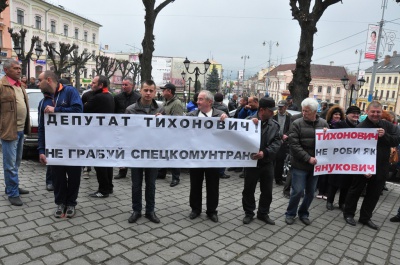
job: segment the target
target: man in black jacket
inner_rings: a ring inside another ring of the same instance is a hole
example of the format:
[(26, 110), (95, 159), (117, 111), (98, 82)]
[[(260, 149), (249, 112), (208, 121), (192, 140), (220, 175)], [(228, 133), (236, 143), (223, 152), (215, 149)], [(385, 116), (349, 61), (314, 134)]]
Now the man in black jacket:
[(372, 101), (368, 106), (366, 111), (368, 115), (364, 121), (357, 125), (357, 128), (376, 128), (378, 133), (378, 137), (376, 159), (376, 174), (355, 175), (353, 181), (346, 198), (345, 205), (343, 213), (345, 221), (352, 226), (356, 225), (354, 218), (359, 198), (365, 186), (366, 186), (366, 192), (360, 211), (360, 215), (359, 222), (377, 231), (378, 226), (371, 221), (372, 214), (378, 201), (385, 182), (385, 179), (388, 173), (389, 167), (390, 148), (395, 147), (399, 145), (399, 130), (391, 123), (382, 119), (382, 104), (377, 101)]
[[(137, 102), (137, 101), (140, 96), (140, 94), (133, 90), (134, 86), (134, 84), (132, 78), (128, 77), (126, 77), (122, 82), (122, 92), (114, 96), (115, 108), (115, 113), (125, 113), (126, 108), (131, 105)], [(127, 168), (124, 167), (119, 169), (119, 171), (118, 175), (114, 177), (114, 179), (118, 179), (125, 178), (127, 174)]]
[(273, 175), (275, 157), (281, 145), (281, 139), (279, 131), (279, 125), (276, 121), (272, 119), (273, 113), (276, 109), (275, 102), (272, 98), (262, 98), (259, 102), (259, 106), (257, 114), (251, 118), (256, 125), (260, 120), (261, 124), (261, 133), (260, 150), (257, 154), (253, 155), (252, 159), (257, 160), (257, 167), (251, 168), (245, 168), (245, 174), (242, 202), (245, 215), (243, 222), (244, 224), (248, 224), (252, 221), (256, 205), (254, 193), (259, 180), (260, 182), (260, 194), (259, 205), (257, 214), (257, 218), (268, 224), (274, 225), (275, 223), (269, 216), (270, 205), (272, 201)]
[[(100, 75), (95, 77), (91, 82), (93, 94), (84, 105), (84, 113), (114, 113), (115, 107), (113, 96), (109, 92), (108, 88), (109, 82), (108, 78)], [(105, 198), (109, 196), (109, 194), (113, 193), (112, 175), (113, 171), (113, 167), (94, 167), (95, 169), (99, 185), (99, 187), (97, 191), (89, 195), (90, 197), (99, 198)]]
[(287, 104), (286, 100), (282, 100), (278, 102), (278, 111), (273, 117), (274, 120), (277, 121), (280, 126), (280, 133), (282, 144), (276, 156), (274, 173), (275, 177), (275, 181), (277, 185), (283, 185), (283, 177), (282, 177), (285, 158), (289, 152), (288, 137), (288, 133), (291, 122), (292, 115), (286, 111), (287, 109)]
[(237, 102), (238, 96), (235, 94), (233, 94), (232, 99), (229, 101), (228, 106), (229, 111), (230, 111), (234, 110), (238, 108), (238, 104)]

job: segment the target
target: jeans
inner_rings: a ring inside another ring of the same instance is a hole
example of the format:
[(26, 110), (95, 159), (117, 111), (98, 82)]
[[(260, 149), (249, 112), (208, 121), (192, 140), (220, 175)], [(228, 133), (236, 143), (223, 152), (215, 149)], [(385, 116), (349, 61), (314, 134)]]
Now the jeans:
[(18, 172), (22, 157), (23, 150), (24, 134), (22, 130), (17, 133), (17, 140), (8, 141), (6, 140), (1, 140), (2, 145), (3, 159), (3, 165), (4, 175), (6, 190), (6, 194), (10, 197), (19, 197), (19, 183)]
[(158, 168), (131, 168), (132, 182), (132, 208), (134, 212), (142, 212), (142, 193), (143, 171), (145, 175), (145, 194), (146, 208), (145, 206), (146, 213), (154, 212), (155, 206), (155, 198), (156, 180), (158, 173)]
[[(295, 217), (297, 212), (300, 218), (308, 218), (309, 214), (308, 210), (313, 200), (315, 192), (318, 179), (318, 176), (314, 176), (313, 171), (306, 171), (298, 169), (292, 167), (292, 184), (289, 203), (286, 214), (287, 217)], [(304, 190), (305, 192), (303, 200), (299, 208), (297, 208)]]
[(274, 173), (274, 166), (272, 162), (269, 163), (260, 167), (250, 168), (245, 168), (244, 179), (244, 188), (242, 194), (242, 202), (243, 208), (246, 216), (254, 216), (254, 210), (256, 209), (255, 192), (257, 185), (258, 181), (260, 181), (260, 191), (261, 191), (259, 199), (258, 211), (257, 214), (260, 215), (268, 215), (270, 211), (270, 207), (272, 200), (272, 196)]

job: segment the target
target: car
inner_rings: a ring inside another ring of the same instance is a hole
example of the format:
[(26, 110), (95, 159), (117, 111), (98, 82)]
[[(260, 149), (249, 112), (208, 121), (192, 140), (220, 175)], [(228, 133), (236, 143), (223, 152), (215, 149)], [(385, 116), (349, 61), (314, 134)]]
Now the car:
[(25, 135), (24, 139), (23, 150), (23, 157), (26, 158), (31, 151), (33, 155), (34, 154), (38, 154), (37, 150), (38, 144), (38, 110), (39, 102), (43, 99), (43, 95), (40, 89), (25, 89), (28, 96), (31, 127), (29, 133)]

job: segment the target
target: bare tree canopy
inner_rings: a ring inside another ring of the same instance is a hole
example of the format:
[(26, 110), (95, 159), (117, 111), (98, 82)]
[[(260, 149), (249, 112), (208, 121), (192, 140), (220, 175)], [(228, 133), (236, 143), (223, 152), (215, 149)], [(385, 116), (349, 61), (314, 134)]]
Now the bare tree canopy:
[(0, 0), (0, 13), (4, 11), (9, 5), (8, 4), (8, 0)]
[(154, 42), (155, 38), (153, 33), (154, 31), (154, 27), (157, 16), (162, 9), (175, 0), (165, 0), (155, 8), (155, 0), (142, 0), (143, 4), (145, 8), (145, 32), (144, 37), (142, 43), (143, 53), (140, 57), (141, 71), (141, 80), (147, 80), (151, 79), (151, 75), (152, 67), (151, 65), (153, 53), (155, 49), (154, 46)]
[(118, 69), (118, 62), (115, 58), (111, 58), (106, 56), (100, 55), (99, 55), (95, 57), (96, 63), (96, 75), (103, 75), (107, 77), (108, 79), (111, 78)]
[(72, 45), (67, 43), (59, 42), (59, 46), (60, 46), (59, 50), (56, 50), (55, 46), (51, 43), (46, 41), (47, 42), (44, 42), (45, 49), (46, 47), (48, 57), (51, 59), (54, 69), (54, 73), (60, 78), (63, 73), (67, 72), (67, 69), (70, 67), (69, 62), (69, 55), (75, 50), (79, 48), (77, 45), (73, 44)]
[(290, 92), (294, 99), (294, 103), (299, 106), (302, 100), (309, 96), (309, 92), (308, 87), (311, 80), (311, 61), (313, 54), (314, 35), (317, 31), (317, 23), (325, 11), (328, 7), (342, 1), (340, 0), (315, 0), (315, 2), (310, 13), (312, 0), (290, 0), (290, 4), (293, 18), (298, 21), (301, 29), (300, 44), (296, 62), (296, 67), (293, 73), (293, 78), (289, 86)]

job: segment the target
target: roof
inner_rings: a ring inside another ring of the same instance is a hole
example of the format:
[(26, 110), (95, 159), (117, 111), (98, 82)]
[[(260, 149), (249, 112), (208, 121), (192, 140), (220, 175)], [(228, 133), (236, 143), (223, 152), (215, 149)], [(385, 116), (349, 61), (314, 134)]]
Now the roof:
[[(311, 74), (312, 78), (336, 79), (339, 80), (345, 76), (347, 76), (347, 72), (343, 66), (337, 66), (323, 65), (311, 64)], [(295, 64), (282, 64), (284, 65), (279, 65), (270, 72), (271, 77), (272, 76), (277, 75), (277, 72), (290, 70), (294, 70), (296, 66)]]
[[(397, 55), (397, 54), (393, 56), (389, 56), (390, 60), (390, 62), (386, 65), (384, 65), (385, 60), (383, 60), (377, 64), (377, 73), (400, 73), (400, 55)], [(373, 66), (372, 66), (364, 71), (367, 73), (372, 73)]]

